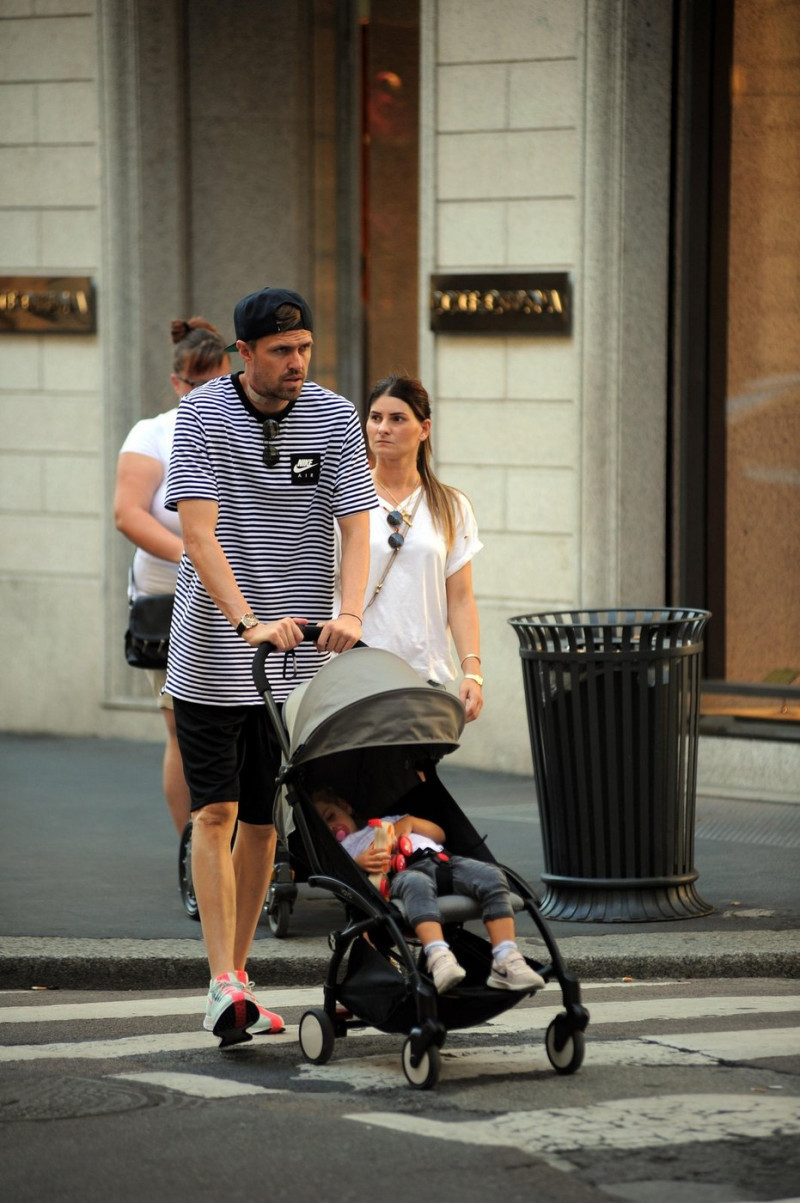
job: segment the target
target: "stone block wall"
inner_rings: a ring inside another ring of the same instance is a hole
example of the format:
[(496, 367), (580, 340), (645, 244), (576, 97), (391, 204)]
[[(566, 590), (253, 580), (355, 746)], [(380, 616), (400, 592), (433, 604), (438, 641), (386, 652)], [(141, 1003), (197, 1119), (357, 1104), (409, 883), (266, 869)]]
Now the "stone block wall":
[[(516, 635), (506, 622), (514, 614), (573, 607), (579, 598), (580, 474), (581, 467), (580, 312), (576, 313), (572, 336), (423, 335), (423, 362), (434, 404), (433, 444), (441, 477), (470, 495), (485, 546), (472, 565), (481, 616), (486, 700), (483, 718), (466, 729), (460, 757), (474, 765), (520, 772), (531, 771)], [(429, 7), (422, 41), (430, 56), (427, 71), (429, 194), (423, 205), (431, 231), (423, 247), (422, 280), (435, 272), (466, 272), (491, 279), (491, 273), (562, 270), (575, 275), (580, 259), (582, 109), (584, 101), (584, 5), (578, 0), (555, 4), (542, 0), (512, 0), (499, 8), (471, 0), (440, 0)], [(427, 297), (420, 306), (424, 323)]]
[[(5, 688), (0, 721), (4, 729), (93, 733), (102, 680), (99, 630), (101, 621), (103, 497), (102, 424), (98, 335), (1, 333), (0, 342), (0, 611), (3, 615)], [(100, 265), (100, 193), (96, 26), (92, 0), (77, 4), (55, 0), (1, 0), (0, 5), (0, 170), (4, 183), (0, 205), (0, 274), (41, 276), (86, 275), (96, 278)]]

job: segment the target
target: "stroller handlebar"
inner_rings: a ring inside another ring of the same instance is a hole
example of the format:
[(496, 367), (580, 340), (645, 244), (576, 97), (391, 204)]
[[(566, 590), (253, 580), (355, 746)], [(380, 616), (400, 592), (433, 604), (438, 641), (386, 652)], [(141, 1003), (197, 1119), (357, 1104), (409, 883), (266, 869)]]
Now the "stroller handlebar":
[[(252, 674), (256, 689), (266, 699), (271, 693), (265, 667), (267, 656), (276, 650), (274, 645), (268, 641), (257, 646), (254, 656), (252, 666)], [(322, 629), (322, 624), (316, 623), (308, 623), (302, 627), (303, 641), (316, 643), (320, 636)], [(359, 640), (354, 646), (359, 647), (367, 646)]]
[[(265, 642), (257, 646), (253, 660), (252, 671), (254, 682), (257, 690), (262, 696), (267, 694), (270, 690), (265, 667), (267, 657), (277, 649), (271, 642)], [(320, 624), (309, 624), (302, 626), (303, 642), (316, 642), (319, 638), (322, 628)]]

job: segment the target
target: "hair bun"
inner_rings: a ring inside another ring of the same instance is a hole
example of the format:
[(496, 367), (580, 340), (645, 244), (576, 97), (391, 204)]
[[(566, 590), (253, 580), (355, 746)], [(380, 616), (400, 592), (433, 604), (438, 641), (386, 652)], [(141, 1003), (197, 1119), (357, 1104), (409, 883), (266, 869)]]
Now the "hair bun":
[(176, 319), (171, 321), (171, 337), (173, 344), (179, 343), (191, 332), (191, 328), (185, 319)]

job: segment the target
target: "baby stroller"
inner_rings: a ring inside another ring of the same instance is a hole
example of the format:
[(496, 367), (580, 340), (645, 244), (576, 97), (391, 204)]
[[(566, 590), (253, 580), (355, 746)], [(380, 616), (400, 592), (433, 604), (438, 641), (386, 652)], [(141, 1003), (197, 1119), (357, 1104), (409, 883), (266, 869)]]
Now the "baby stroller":
[[(328, 936), (332, 952), (323, 993), (323, 1005), (304, 1012), (298, 1029), (304, 1059), (322, 1065), (331, 1058), (336, 1041), (357, 1026), (405, 1036), (401, 1063), (408, 1082), (417, 1089), (433, 1088), (440, 1074), (440, 1052), (449, 1030), (475, 1026), (516, 1005), (527, 993), (492, 989), (485, 985), (491, 964), (490, 943), (464, 926), (481, 915), (472, 900), (457, 895), (439, 898), (445, 936), (468, 976), (448, 994), (438, 995), (425, 968), (425, 956), (397, 904), (385, 899), (336, 840), (311, 801), (311, 793), (322, 785), (334, 789), (367, 818), (407, 812), (429, 819), (445, 829), (448, 852), (493, 861), (487, 845), (436, 775), (436, 762), (457, 748), (465, 717), (461, 701), (440, 688), (424, 684), (408, 663), (385, 651), (360, 646), (326, 663), (314, 678), (290, 694), (281, 716), (271, 694), (264, 666), (271, 645), (261, 645), (254, 658), (253, 675), (285, 748), (275, 804), (275, 823), (284, 844), (301, 845), (311, 886), (328, 891), (344, 905), (344, 927)], [(552, 1020), (544, 1037), (547, 1056), (558, 1074), (573, 1074), (583, 1062), (588, 1013), (581, 1003), (579, 982), (567, 973), (555, 941), (540, 914), (535, 893), (518, 874), (504, 867), (517, 909), (530, 915), (544, 944), (548, 962), (528, 961), (546, 981), (557, 980), (565, 1009)], [(319, 632), (307, 627), (306, 637), (313, 640)]]

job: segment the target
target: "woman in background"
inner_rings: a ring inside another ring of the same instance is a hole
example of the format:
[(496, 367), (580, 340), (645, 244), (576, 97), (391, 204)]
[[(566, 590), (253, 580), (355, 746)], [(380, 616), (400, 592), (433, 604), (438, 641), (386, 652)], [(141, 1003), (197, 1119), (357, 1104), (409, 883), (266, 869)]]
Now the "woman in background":
[[(177, 412), (175, 408), (135, 424), (122, 446), (118, 461), (114, 507), (115, 525), (137, 548), (133, 560), (133, 596), (174, 593), (183, 547), (179, 516), (163, 508), (164, 494)], [(223, 338), (215, 328), (201, 316), (171, 322), (171, 335), (174, 346), (171, 384), (179, 400), (197, 386), (228, 372), (230, 365)], [(147, 675), (166, 724), (166, 742), (163, 763), (163, 790), (174, 825), (180, 836), (190, 818), (189, 795), (177, 742), (171, 697), (162, 692), (167, 671), (147, 669)]]

